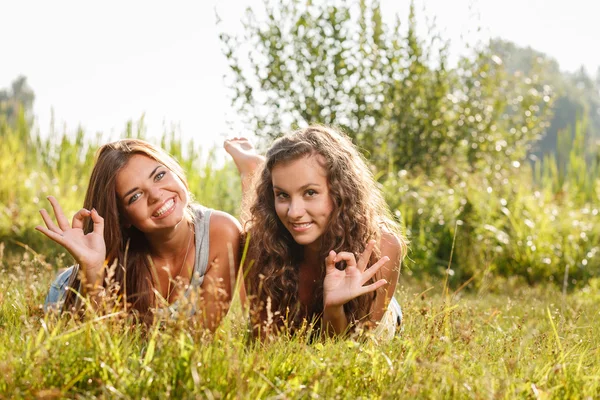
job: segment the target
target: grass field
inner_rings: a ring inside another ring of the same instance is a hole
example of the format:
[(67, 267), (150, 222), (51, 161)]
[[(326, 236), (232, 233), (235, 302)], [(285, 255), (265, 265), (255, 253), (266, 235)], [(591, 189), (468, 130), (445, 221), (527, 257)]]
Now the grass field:
[(195, 323), (183, 318), (152, 327), (144, 333), (116, 314), (78, 322), (44, 315), (40, 307), (54, 271), (26, 253), (24, 257), (8, 259), (3, 255), (0, 280), (0, 398), (11, 398), (291, 398), (598, 398), (600, 394), (600, 286), (595, 279), (582, 290), (564, 295), (555, 286), (531, 288), (500, 279), (482, 286), (479, 292), (468, 288), (455, 293), (444, 294), (444, 282), (411, 282), (402, 276), (397, 295), (405, 312), (403, 329), (390, 343), (377, 343), (371, 338), (308, 342), (305, 337), (281, 338), (272, 343), (263, 344), (247, 340), (243, 325), (236, 316), (228, 319), (212, 338), (195, 328)]
[[(41, 304), (57, 269), (72, 263), (62, 250), (32, 228), (41, 222), (38, 212), (48, 194), (58, 197), (69, 216), (81, 206), (96, 143), (83, 144), (84, 134), (45, 141), (31, 136), (25, 125), (16, 130), (0, 123), (0, 302), (0, 398), (385, 398), (600, 398), (600, 213), (597, 208), (600, 185), (598, 164), (588, 165), (581, 149), (570, 161), (580, 168), (561, 178), (551, 162), (514, 170), (509, 184), (493, 185), (484, 172), (448, 177), (444, 166), (431, 177), (399, 171), (381, 179), (386, 199), (412, 241), (397, 293), (405, 315), (403, 329), (390, 343), (378, 343), (371, 338), (350, 338), (310, 343), (306, 337), (283, 338), (264, 345), (248, 339), (245, 325), (238, 314), (231, 315), (214, 336), (206, 336), (194, 319), (179, 318), (142, 330), (118, 312), (78, 321), (44, 315)], [(166, 136), (160, 144), (181, 161), (197, 202), (237, 215), (240, 202), (239, 178), (232, 163), (221, 166), (214, 162), (214, 151), (203, 158), (199, 147)], [(445, 292), (445, 272), (450, 275), (450, 293)], [(590, 172), (583, 180), (581, 170)], [(130, 129), (125, 136), (136, 136)]]

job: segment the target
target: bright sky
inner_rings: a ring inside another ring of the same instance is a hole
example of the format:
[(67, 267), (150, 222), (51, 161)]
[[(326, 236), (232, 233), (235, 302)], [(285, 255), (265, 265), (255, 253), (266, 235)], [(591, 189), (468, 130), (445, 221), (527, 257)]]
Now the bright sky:
[[(34, 108), (37, 124), (42, 134), (48, 134), (52, 109), (58, 131), (74, 132), (79, 124), (90, 136), (99, 131), (116, 139), (130, 119), (137, 120), (144, 114), (149, 136), (157, 136), (174, 126), (187, 138), (193, 138), (207, 147), (241, 131), (236, 115), (231, 111), (222, 77), (227, 69), (218, 38), (219, 29), (216, 25), (215, 8), (223, 20), (223, 30), (242, 32), (240, 20), (247, 6), (260, 7), (263, 0), (202, 0), (174, 1), (108, 0), (94, 3), (71, 0), (44, 1), (40, 0), (0, 0), (2, 51), (0, 62), (0, 88), (6, 88), (19, 75), (25, 75), (36, 96)], [(563, 69), (573, 71), (583, 64), (594, 77), (600, 64), (600, 53), (597, 42), (600, 38), (599, 12), (590, 0), (503, 0), (415, 0), (418, 16), (436, 17), (438, 26), (451, 41), (453, 51), (461, 52), (464, 41), (473, 42), (477, 37), (498, 36), (544, 52), (556, 58)], [(381, 0), (385, 18), (398, 11), (405, 22), (409, 1)], [(484, 28), (480, 34), (475, 33), (478, 26)]]

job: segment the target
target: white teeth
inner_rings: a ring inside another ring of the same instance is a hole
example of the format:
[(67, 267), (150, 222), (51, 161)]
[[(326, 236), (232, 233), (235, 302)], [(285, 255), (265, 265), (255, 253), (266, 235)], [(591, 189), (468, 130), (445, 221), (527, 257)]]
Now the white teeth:
[(165, 213), (167, 211), (172, 207), (174, 203), (173, 199), (168, 200), (157, 212), (155, 212), (154, 216), (158, 217)]
[(307, 227), (311, 225), (313, 223), (309, 222), (308, 223), (296, 224), (292, 224), (294, 227), (301, 228)]

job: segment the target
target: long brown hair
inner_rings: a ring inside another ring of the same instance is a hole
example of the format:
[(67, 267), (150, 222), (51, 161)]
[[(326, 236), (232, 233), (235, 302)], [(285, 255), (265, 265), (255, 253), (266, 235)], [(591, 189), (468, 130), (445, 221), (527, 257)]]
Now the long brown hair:
[[(110, 266), (115, 260), (118, 264), (115, 273), (115, 280), (118, 284), (119, 294), (123, 295), (141, 315), (145, 316), (154, 303), (152, 271), (149, 256), (149, 244), (144, 234), (133, 226), (127, 226), (121, 211), (116, 191), (116, 176), (134, 155), (143, 155), (153, 159), (162, 164), (171, 171), (181, 180), (189, 192), (189, 187), (183, 170), (176, 160), (160, 148), (140, 139), (123, 139), (118, 141), (106, 144), (98, 149), (83, 206), (90, 211), (93, 207), (104, 220), (104, 237), (106, 248), (106, 261)], [(69, 309), (76, 304), (76, 294), (69, 291), (62, 309)], [(68, 286), (76, 289), (79, 285), (78, 273), (73, 273)], [(83, 226), (86, 234), (93, 231), (93, 221), (89, 217)], [(189, 205), (185, 215), (191, 219), (192, 214)]]
[[(275, 141), (267, 153), (265, 166), (257, 179), (255, 197), (250, 209), (251, 217), (247, 224), (250, 240), (249, 260), (254, 264), (248, 272), (246, 283), (250, 297), (254, 303), (253, 309), (263, 310), (257, 313), (258, 321), (253, 321), (256, 327), (265, 321), (267, 312), (279, 327), (286, 325), (292, 329), (301, 325), (303, 319), (312, 320), (323, 312), (323, 281), (325, 274), (325, 259), (330, 250), (351, 252), (358, 255), (362, 253), (371, 238), (379, 242), (383, 229), (397, 236), (405, 247), (397, 222), (392, 219), (387, 205), (364, 158), (346, 135), (331, 128), (320, 126), (311, 126), (292, 133)], [(303, 247), (297, 243), (276, 215), (271, 171), (278, 164), (296, 160), (302, 157), (320, 155), (321, 164), (326, 172), (328, 185), (333, 207), (327, 227), (321, 238), (321, 247), (319, 256), (323, 261), (320, 267), (321, 278), (317, 282), (314, 307), (306, 312), (300, 309), (298, 291), (298, 268), (303, 256)], [(376, 294), (372, 293), (356, 298), (344, 305), (344, 310), (349, 321), (361, 320), (369, 313)], [(380, 255), (376, 248), (368, 265), (377, 261)], [(271, 310), (265, 310), (270, 303)]]

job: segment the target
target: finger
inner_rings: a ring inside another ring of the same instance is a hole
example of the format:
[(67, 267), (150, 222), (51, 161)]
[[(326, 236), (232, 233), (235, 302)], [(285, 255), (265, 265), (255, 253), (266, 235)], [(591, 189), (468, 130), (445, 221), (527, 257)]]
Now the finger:
[(73, 217), (72, 222), (72, 228), (77, 229), (83, 229), (85, 218), (90, 216), (90, 211), (84, 208), (83, 208), (77, 212)]
[(42, 209), (39, 211), (45, 224), (48, 229), (58, 234), (62, 234), (62, 230), (56, 226), (48, 212), (44, 209)]
[(336, 263), (340, 261), (346, 261), (347, 266), (350, 267), (356, 267), (357, 265), (356, 259), (354, 254), (349, 252), (341, 252), (339, 253), (338, 253), (334, 260)]
[(325, 260), (326, 264), (326, 271), (335, 270), (335, 264), (336, 252), (332, 250), (331, 250)]
[(362, 286), (360, 290), (360, 295), (364, 295), (364, 294), (372, 292), (388, 284), (387, 280), (383, 279), (381, 279), (374, 283), (366, 286)]
[(377, 263), (374, 264), (369, 268), (364, 271), (361, 277), (362, 277), (362, 283), (366, 282), (374, 276), (379, 269), (389, 261), (389, 257), (387, 256), (382, 257)]
[(52, 206), (55, 214), (58, 225), (62, 231), (67, 230), (70, 228), (68, 220), (65, 216), (57, 200), (52, 196), (48, 196), (48, 199)]
[(93, 232), (102, 236), (103, 238), (104, 228), (104, 220), (97, 212), (94, 207), (91, 211), (91, 217), (94, 224), (93, 228)]
[(364, 251), (359, 258), (357, 265), (358, 269), (362, 272), (364, 272), (369, 261), (372, 253), (375, 246), (376, 242), (375, 240), (370, 240), (367, 244), (367, 245)]
[(61, 245), (64, 247), (64, 237), (59, 233), (57, 233), (47, 228), (39, 225), (35, 227), (36, 230), (42, 233), (52, 240)]

